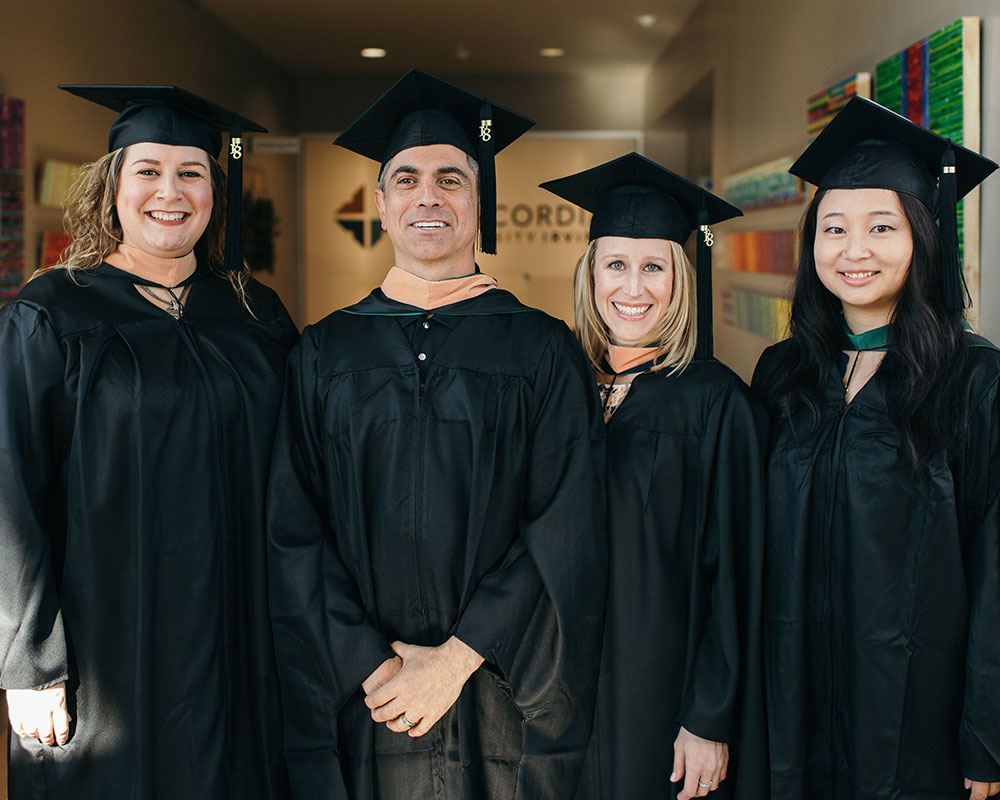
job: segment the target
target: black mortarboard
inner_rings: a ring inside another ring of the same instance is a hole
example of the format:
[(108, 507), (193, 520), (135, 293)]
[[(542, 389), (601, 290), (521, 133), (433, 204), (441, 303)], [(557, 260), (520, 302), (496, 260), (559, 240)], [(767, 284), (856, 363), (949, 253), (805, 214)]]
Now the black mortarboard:
[(436, 144), (447, 144), (455, 146), (476, 160), (479, 166), (480, 247), (483, 252), (496, 253), (496, 192), (494, 155), (534, 125), (534, 121), (418, 69), (411, 69), (333, 142), (384, 165), (399, 152), (414, 147)]
[(589, 235), (591, 240), (604, 236), (665, 239), (684, 244), (695, 229), (700, 228), (704, 234), (698, 240), (697, 274), (698, 336), (696, 358), (706, 359), (712, 356), (712, 328), (711, 247), (713, 239), (709, 225), (742, 215), (742, 211), (702, 188), (641, 155), (632, 153), (573, 175), (539, 184), (545, 189), (593, 213)]
[(957, 310), (964, 306), (963, 276), (958, 254), (956, 203), (998, 167), (996, 163), (867, 99), (854, 96), (794, 163), (789, 172), (825, 190), (874, 188), (894, 190), (916, 198), (940, 220), (941, 264), (941, 284), (947, 306)]
[(59, 88), (118, 112), (119, 116), (112, 124), (109, 135), (109, 152), (134, 144), (146, 142), (180, 146), (193, 146), (204, 150), (215, 159), (220, 155), (222, 144), (221, 132), (227, 130), (231, 133), (227, 175), (228, 179), (227, 218), (224, 269), (232, 271), (242, 267), (242, 131), (266, 132), (265, 128), (239, 114), (176, 86), (168, 85), (60, 85)]

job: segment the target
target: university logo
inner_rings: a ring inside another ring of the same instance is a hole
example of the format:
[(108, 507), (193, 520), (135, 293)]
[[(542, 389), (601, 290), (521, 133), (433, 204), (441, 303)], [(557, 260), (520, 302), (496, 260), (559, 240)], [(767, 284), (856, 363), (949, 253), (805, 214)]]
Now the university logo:
[[(383, 234), (380, 221), (372, 199), (372, 192), (362, 185), (357, 190), (351, 198), (337, 209), (335, 213), (336, 222), (344, 229), (349, 232), (362, 247), (372, 247), (379, 241)], [(367, 206), (371, 206), (371, 210), (367, 210)]]

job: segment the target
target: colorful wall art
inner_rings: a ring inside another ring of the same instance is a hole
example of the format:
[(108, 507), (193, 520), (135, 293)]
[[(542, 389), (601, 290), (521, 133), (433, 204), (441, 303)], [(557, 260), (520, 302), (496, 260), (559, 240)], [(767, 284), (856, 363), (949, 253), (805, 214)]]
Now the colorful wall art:
[(776, 231), (755, 231), (731, 233), (726, 234), (725, 259), (725, 269), (742, 272), (794, 275), (796, 270), (796, 232), (792, 230), (778, 230)]
[(787, 172), (794, 159), (788, 156), (729, 176), (723, 179), (722, 184), (723, 195), (728, 202), (746, 211), (798, 203), (803, 199), (802, 182), (797, 178)]
[(871, 98), (871, 73), (861, 72), (847, 78), (808, 98), (807, 103), (807, 132), (809, 143), (825, 128), (828, 123), (853, 96)]
[(5, 302), (15, 295), (23, 282), (24, 251), (25, 170), (24, 165), (25, 115), (25, 101), (0, 94), (0, 303)]
[[(976, 17), (964, 17), (878, 63), (875, 70), (875, 100), (882, 105), (939, 134), (978, 152), (980, 147), (980, 20)], [(979, 298), (979, 233), (980, 223), (979, 190), (974, 190), (958, 205), (958, 224), (966, 282), (975, 308)]]
[(763, 294), (726, 287), (721, 293), (723, 323), (745, 330), (773, 341), (787, 338), (791, 304), (789, 300), (783, 297)]

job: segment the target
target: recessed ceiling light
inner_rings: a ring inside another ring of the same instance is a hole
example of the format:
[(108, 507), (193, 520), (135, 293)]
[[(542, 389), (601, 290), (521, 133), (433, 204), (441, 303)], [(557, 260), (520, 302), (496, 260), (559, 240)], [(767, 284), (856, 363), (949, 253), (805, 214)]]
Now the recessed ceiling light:
[(655, 15), (651, 14), (641, 14), (636, 17), (635, 20), (637, 24), (646, 29), (652, 28), (656, 23), (657, 19)]
[(565, 49), (558, 47), (544, 47), (539, 50), (540, 56), (548, 58), (557, 58), (565, 55)]
[(360, 53), (362, 57), (373, 59), (383, 58), (387, 55), (387, 51), (383, 48), (371, 47), (361, 49)]

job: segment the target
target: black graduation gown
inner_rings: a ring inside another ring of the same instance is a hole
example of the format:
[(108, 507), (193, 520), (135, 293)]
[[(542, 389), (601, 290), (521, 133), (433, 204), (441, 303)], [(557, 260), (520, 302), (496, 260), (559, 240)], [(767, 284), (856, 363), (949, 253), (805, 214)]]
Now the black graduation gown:
[[(305, 799), (396, 797), (563, 799), (572, 795), (590, 734), (606, 576), (606, 535), (603, 516), (603, 434), (595, 387), (581, 350), (564, 324), (524, 305), (498, 289), (433, 311), (461, 318), (433, 357), (422, 381), (417, 358), (397, 316), (428, 312), (390, 300), (377, 289), (368, 298), (307, 328), (289, 361), (286, 391), (275, 446), (269, 495), (270, 591), (285, 718), (285, 746), (294, 797)], [(423, 738), (411, 739), (372, 722), (360, 685), (392, 652), (389, 641), (437, 647), (454, 634), (486, 658), (450, 711)], [(440, 782), (424, 796), (416, 775), (386, 778), (380, 766), (411, 752), (434, 752)]]
[(276, 295), (253, 280), (248, 289), (256, 321), (246, 313), (227, 281), (201, 267), (195, 272), (182, 321), (151, 305), (133, 286), (134, 277), (106, 264), (71, 279), (60, 269), (33, 279), (0, 314), (0, 684), (5, 688), (43, 688), (67, 679), (73, 726), (67, 746), (50, 748), (12, 735), (9, 778), (11, 799), (281, 798), (288, 794), (280, 750), (279, 712), (265, 589), (264, 489), (285, 360), (296, 330)]
[(682, 374), (671, 376), (665, 371), (638, 374), (607, 426), (610, 577), (595, 730), (578, 796), (598, 800), (633, 800), (675, 797), (684, 783), (670, 784), (674, 741), (681, 725), (702, 738), (730, 743), (732, 763), (728, 778), (710, 795), (714, 798), (730, 797), (738, 784), (737, 797), (757, 800), (766, 795), (766, 756), (759, 651), (760, 584), (763, 529), (765, 414), (740, 378), (718, 361), (694, 361)]
[[(811, 415), (803, 408), (790, 419), (773, 419), (768, 476), (768, 539), (765, 562), (765, 665), (769, 720), (773, 798), (935, 800), (968, 797), (962, 778), (1000, 781), (1000, 421), (997, 391), (1000, 377), (1000, 353), (972, 334), (959, 400), (968, 410), (970, 425), (965, 445), (955, 457), (937, 456), (916, 474), (898, 462), (900, 440), (887, 418), (883, 382), (894, 361), (891, 350), (875, 375), (846, 406), (840, 366), (832, 363), (823, 386), (819, 422), (811, 431)], [(757, 366), (753, 386), (767, 401), (794, 345), (790, 340), (767, 349)]]

